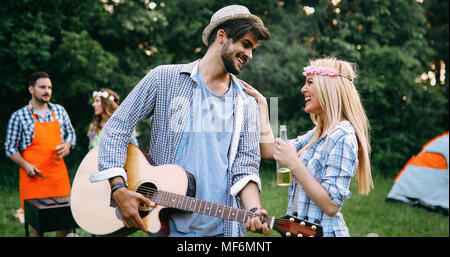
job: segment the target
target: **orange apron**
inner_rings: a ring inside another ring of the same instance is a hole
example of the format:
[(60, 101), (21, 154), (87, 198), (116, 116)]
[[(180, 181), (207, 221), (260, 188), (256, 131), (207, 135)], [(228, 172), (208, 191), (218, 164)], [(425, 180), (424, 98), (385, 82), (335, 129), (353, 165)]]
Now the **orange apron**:
[(54, 148), (62, 143), (59, 123), (58, 123), (52, 110), (53, 121), (47, 122), (39, 122), (36, 116), (31, 110), (30, 106), (28, 106), (32, 114), (35, 121), (34, 128), (34, 137), (30, 145), (23, 151), (22, 156), (25, 160), (35, 166), (42, 173), (40, 173), (45, 179), (38, 176), (32, 178), (28, 176), (23, 168), (20, 168), (20, 180), (19, 184), (22, 210), (24, 207), (24, 200), (29, 199), (41, 198), (70, 195), (70, 183), (67, 168), (63, 159), (56, 156), (57, 154)]

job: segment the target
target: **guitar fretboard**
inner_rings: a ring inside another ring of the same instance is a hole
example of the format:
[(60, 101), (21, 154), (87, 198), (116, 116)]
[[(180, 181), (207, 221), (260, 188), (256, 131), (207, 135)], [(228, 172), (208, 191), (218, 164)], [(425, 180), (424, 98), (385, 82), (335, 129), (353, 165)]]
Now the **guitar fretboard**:
[(206, 215), (245, 223), (249, 219), (259, 216), (263, 218), (263, 222), (271, 224), (273, 217), (257, 215), (258, 214), (241, 209), (235, 208), (206, 201), (187, 196), (182, 195), (164, 191), (159, 191), (152, 196), (152, 201), (158, 204), (165, 206), (183, 210), (185, 211), (198, 213)]

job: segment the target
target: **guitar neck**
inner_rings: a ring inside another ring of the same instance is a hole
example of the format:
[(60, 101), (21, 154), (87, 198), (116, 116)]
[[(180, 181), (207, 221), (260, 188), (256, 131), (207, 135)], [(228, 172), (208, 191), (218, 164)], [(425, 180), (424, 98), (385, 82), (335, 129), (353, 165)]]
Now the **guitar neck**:
[(242, 209), (236, 208), (231, 207), (203, 200), (198, 199), (191, 197), (164, 191), (158, 191), (152, 198), (151, 200), (156, 203), (162, 205), (190, 212), (193, 212), (215, 217), (222, 218), (228, 220), (241, 222), (245, 223), (247, 220), (258, 216), (262, 218), (264, 223), (268, 223), (270, 228), (273, 228), (274, 217), (266, 216), (259, 215)]

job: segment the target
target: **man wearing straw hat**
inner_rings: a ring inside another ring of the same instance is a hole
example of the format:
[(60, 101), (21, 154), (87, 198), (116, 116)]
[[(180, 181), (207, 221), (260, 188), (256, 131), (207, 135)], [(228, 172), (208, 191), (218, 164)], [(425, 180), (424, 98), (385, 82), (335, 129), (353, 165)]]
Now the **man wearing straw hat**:
[[(155, 205), (141, 194), (126, 189), (127, 177), (124, 168), (127, 150), (126, 146), (136, 124), (142, 120), (151, 117), (152, 121), (149, 160), (152, 165), (175, 164), (181, 166), (196, 178), (196, 198), (224, 205), (242, 208), (267, 215), (267, 211), (262, 209), (259, 193), (261, 186), (258, 170), (260, 161), (259, 142), (259, 126), (257, 106), (255, 99), (245, 94), (241, 82), (236, 77), (244, 65), (251, 60), (258, 41), (270, 40), (270, 34), (260, 19), (243, 6), (231, 5), (214, 12), (209, 25), (203, 30), (202, 41), (209, 49), (201, 59), (187, 64), (158, 66), (147, 74), (136, 86), (115, 112), (104, 128), (99, 148), (99, 170), (90, 177), (93, 182), (108, 179), (114, 187), (113, 197), (117, 204), (125, 226), (139, 228), (146, 231), (144, 224), (138, 213), (138, 204)], [(255, 232), (268, 233), (269, 229), (267, 224), (262, 224), (259, 218), (250, 219), (246, 224), (195, 213), (174, 213), (169, 218), (170, 236), (245, 236), (246, 228)]]

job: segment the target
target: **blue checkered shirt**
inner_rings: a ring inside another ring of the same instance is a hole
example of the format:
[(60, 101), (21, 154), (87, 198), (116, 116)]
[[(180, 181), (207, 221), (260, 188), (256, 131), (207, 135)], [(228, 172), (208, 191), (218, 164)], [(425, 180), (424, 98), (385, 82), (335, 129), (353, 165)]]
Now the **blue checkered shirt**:
[[(328, 141), (324, 135), (320, 138), (300, 157), (308, 170), (322, 185), (327, 191), (332, 202), (338, 207), (342, 207), (344, 201), (352, 196), (349, 188), (350, 182), (356, 171), (358, 164), (357, 153), (358, 155), (358, 147), (357, 140), (354, 129), (349, 121), (341, 121), (333, 131), (329, 134)], [(331, 217), (325, 213), (310, 199), (297, 181), (289, 187), (289, 200), (287, 213), (291, 215), (296, 213), (299, 218), (321, 225), (323, 228), (324, 236), (328, 237), (339, 236), (349, 236), (349, 232), (340, 210), (335, 216)], [(299, 150), (308, 144), (315, 132), (315, 128), (305, 134), (289, 141)], [(297, 208), (295, 211), (294, 196), (295, 191), (298, 193), (297, 200)]]
[[(165, 164), (179, 164), (183, 157), (183, 150), (186, 145), (189, 127), (192, 121), (191, 116), (193, 103), (198, 102), (195, 92), (199, 87), (193, 78), (198, 69), (198, 61), (182, 65), (165, 65), (156, 67), (143, 78), (121, 104), (111, 117), (103, 129), (99, 147), (99, 171), (91, 175), (90, 181), (98, 181), (121, 175), (126, 181), (126, 174), (123, 168), (125, 164), (127, 144), (134, 128), (141, 120), (151, 117), (152, 123), (149, 153), (150, 164), (157, 166)], [(236, 77), (232, 75), (233, 83), (239, 87), (234, 90), (233, 105), (234, 113), (233, 118), (234, 124), (230, 148), (228, 152), (227, 187), (227, 205), (242, 209), (242, 202), (237, 195), (250, 181), (256, 182), (261, 191), (261, 184), (259, 176), (260, 153), (259, 148), (259, 139), (260, 133), (257, 103), (254, 98), (246, 94), (242, 90), (243, 86)], [(224, 220), (224, 236), (245, 236), (245, 224)]]
[[(10, 117), (8, 124), (6, 138), (4, 144), (6, 156), (10, 157), (13, 154), (17, 152), (23, 152), (32, 142), (34, 135), (34, 127), (35, 121), (27, 105), (16, 111)], [(51, 111), (55, 112), (55, 117), (59, 123), (60, 127), (61, 137), (62, 142), (69, 142), (72, 144), (72, 148), (75, 147), (76, 141), (76, 135), (66, 110), (61, 105), (49, 103), (49, 109), (46, 114), (42, 117), (34, 111), (30, 100), (31, 109), (36, 116), (39, 122), (46, 122), (53, 121), (53, 117)]]

